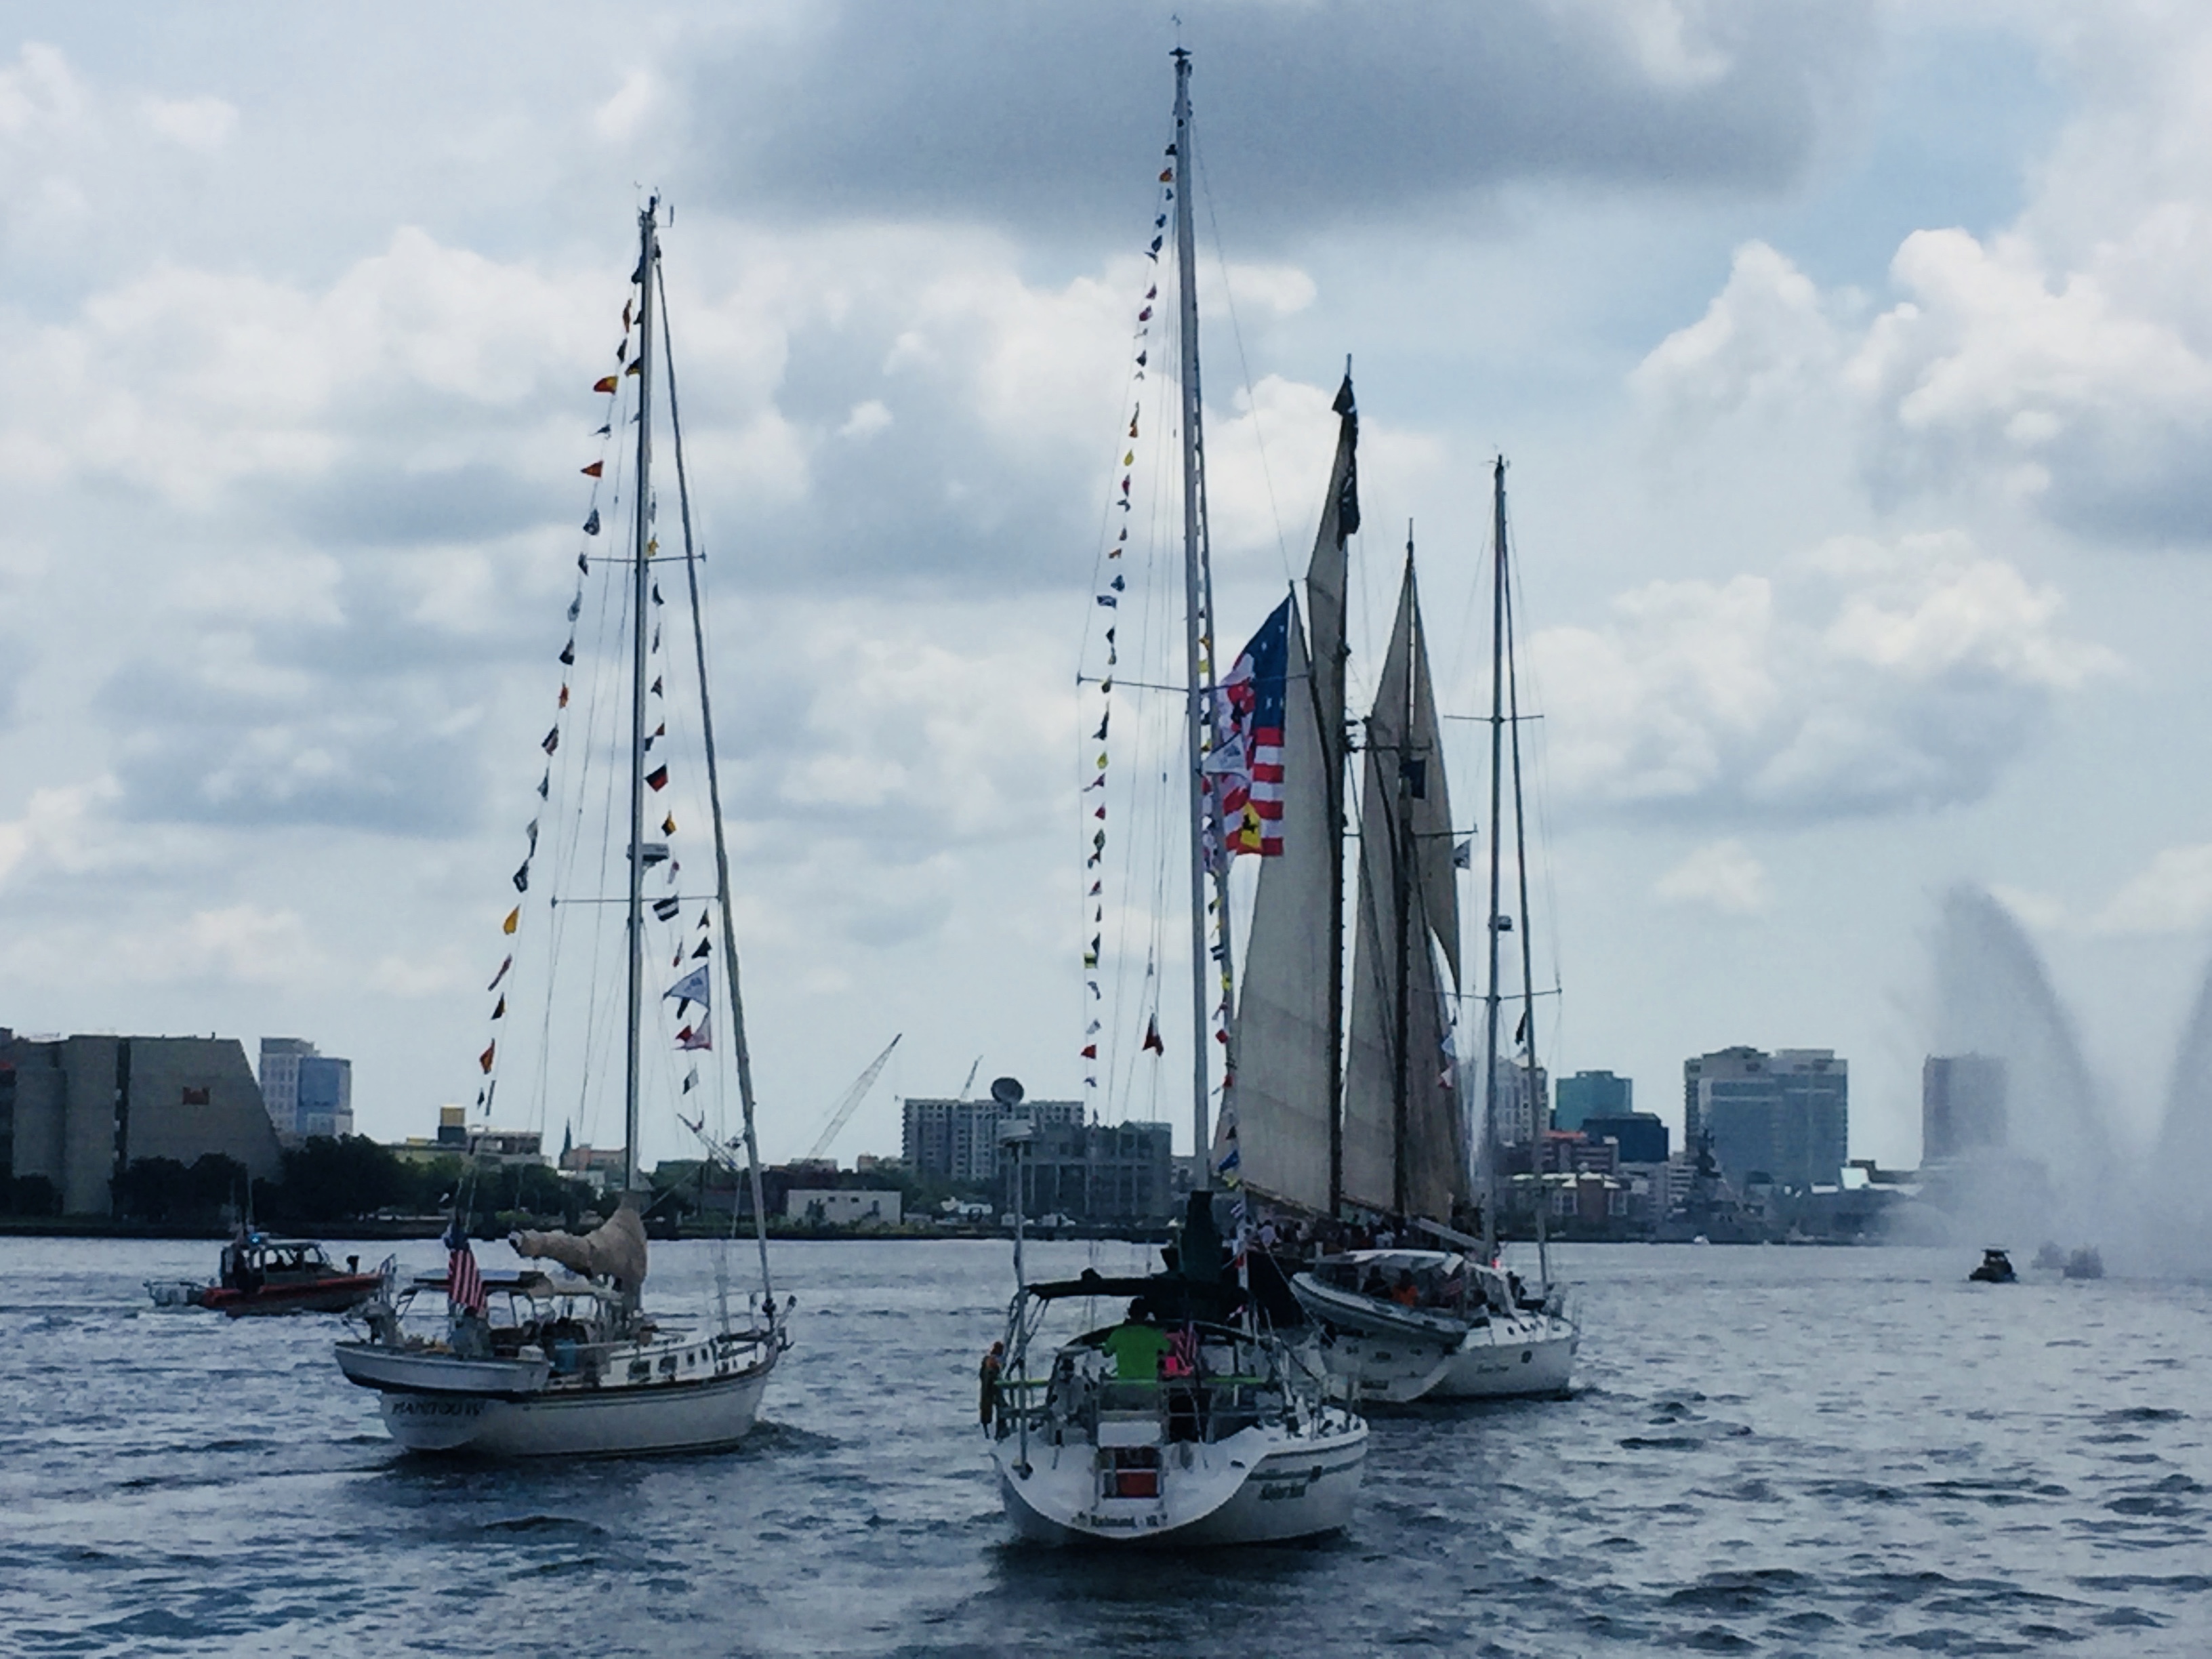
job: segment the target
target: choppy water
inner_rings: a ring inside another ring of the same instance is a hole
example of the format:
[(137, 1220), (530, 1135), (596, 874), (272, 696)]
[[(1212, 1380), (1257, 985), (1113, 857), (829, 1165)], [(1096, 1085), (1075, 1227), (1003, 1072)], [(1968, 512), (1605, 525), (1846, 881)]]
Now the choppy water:
[[(744, 1451), (709, 1460), (533, 1468), (461, 1467), (399, 1456), (329, 1356), (337, 1322), (145, 1312), (140, 1280), (204, 1272), (213, 1245), (0, 1240), (0, 1651), (456, 1654), (1361, 1653), (1389, 1647), (1517, 1655), (1684, 1650), (1842, 1655), (1877, 1649), (2176, 1655), (2212, 1651), (2212, 1291), (2133, 1280), (1969, 1287), (1970, 1253), (1620, 1247), (1561, 1250), (1588, 1333), (1575, 1400), (1378, 1418), (1354, 1527), (1324, 1545), (1157, 1560), (1060, 1555), (1011, 1543), (973, 1422), (975, 1357), (997, 1332), (1010, 1280), (1005, 1246), (959, 1242), (783, 1246), (779, 1273), (800, 1299), (795, 1347), (771, 1388), (766, 1425)], [(656, 1246), (655, 1286), (670, 1303), (704, 1297), (709, 1246)], [(1033, 1246), (1042, 1271), (1133, 1263), (1125, 1246)]]

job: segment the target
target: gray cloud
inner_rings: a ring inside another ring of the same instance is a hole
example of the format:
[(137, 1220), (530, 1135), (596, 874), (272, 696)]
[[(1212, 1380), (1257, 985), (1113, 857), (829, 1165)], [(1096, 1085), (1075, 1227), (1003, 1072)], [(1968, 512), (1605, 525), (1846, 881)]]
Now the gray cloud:
[[(1516, 0), (1478, 7), (1437, 0), (1389, 7), (1260, 2), (1190, 15), (1200, 161), (1212, 191), (1235, 204), (1240, 233), (1295, 229), (1437, 203), (1515, 179), (1555, 178), (1632, 185), (1773, 191), (1795, 178), (1812, 155), (1826, 118), (1851, 99), (1875, 53), (1872, 9), (1851, 0), (1789, 7), (1736, 3), (1668, 10)], [(1060, 226), (1097, 222), (1102, 204), (1127, 201), (1133, 169), (1168, 138), (1172, 0), (1121, 7), (1047, 7), (994, 0), (984, 4), (864, 3), (822, 8), (773, 43), (750, 38), (739, 55), (697, 62), (689, 88), (710, 165), (701, 182), (726, 204), (771, 204), (809, 215), (916, 216)]]

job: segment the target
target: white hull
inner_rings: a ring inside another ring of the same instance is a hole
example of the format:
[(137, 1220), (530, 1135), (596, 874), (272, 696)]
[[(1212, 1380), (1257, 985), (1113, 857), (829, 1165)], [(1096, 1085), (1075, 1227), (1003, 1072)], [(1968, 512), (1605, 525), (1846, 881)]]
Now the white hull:
[(380, 1390), (382, 1417), (392, 1438), (410, 1450), (471, 1453), (503, 1457), (615, 1455), (710, 1450), (735, 1446), (753, 1428), (780, 1346), (768, 1345), (753, 1363), (715, 1370), (711, 1345), (701, 1343), (684, 1352), (684, 1374), (657, 1380), (592, 1384), (549, 1381), (547, 1362), (463, 1358), (445, 1354), (393, 1351), (369, 1343), (343, 1343), (337, 1353), (349, 1380)]
[(1293, 1279), (1293, 1290), (1309, 1315), (1331, 1332), (1324, 1357), (1331, 1374), (1356, 1384), (1360, 1400), (1370, 1404), (1405, 1405), (1423, 1399), (1500, 1398), (1554, 1395), (1567, 1392), (1580, 1336), (1571, 1321), (1548, 1313), (1518, 1313), (1471, 1323), (1427, 1311), (1403, 1310), (1389, 1303), (1328, 1285), (1303, 1273)]
[(1006, 1510), (1024, 1538), (1053, 1545), (1215, 1546), (1274, 1542), (1316, 1536), (1343, 1529), (1349, 1522), (1367, 1449), (1368, 1427), (1354, 1419), (1349, 1426), (1310, 1435), (1292, 1435), (1280, 1429), (1248, 1429), (1216, 1443), (1181, 1443), (1164, 1449), (1158, 1498), (1101, 1498), (1093, 1446), (1076, 1440), (1058, 1447), (1032, 1441), (1028, 1473), (1022, 1473), (1018, 1437), (1000, 1440), (994, 1448)]

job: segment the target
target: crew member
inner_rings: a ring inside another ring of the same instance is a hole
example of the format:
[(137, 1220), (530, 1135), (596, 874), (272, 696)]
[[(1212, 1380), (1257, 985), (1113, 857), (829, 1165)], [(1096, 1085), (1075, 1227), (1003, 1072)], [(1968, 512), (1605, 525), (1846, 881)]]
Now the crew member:
[(997, 1383), (1003, 1370), (1005, 1347), (1004, 1341), (994, 1341), (979, 1365), (980, 1402), (980, 1421), (988, 1429), (994, 1421)]

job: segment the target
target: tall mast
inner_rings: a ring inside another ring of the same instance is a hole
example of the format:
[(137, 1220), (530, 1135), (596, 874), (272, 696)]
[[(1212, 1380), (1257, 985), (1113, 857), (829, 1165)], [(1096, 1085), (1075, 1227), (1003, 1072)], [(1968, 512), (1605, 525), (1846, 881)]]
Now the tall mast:
[[(1201, 412), (1192, 190), (1194, 178), (1188, 92), (1190, 54), (1178, 46), (1172, 54), (1176, 68), (1174, 173), (1180, 338), (1187, 663), (1187, 735), (1191, 823), (1191, 947), (1193, 1104), (1194, 1170), (1210, 1182), (1208, 1011), (1212, 984), (1206, 924), (1210, 858), (1206, 842), (1206, 739), (1212, 705), (1210, 575), (1206, 568)], [(1225, 879), (1217, 873), (1212, 881), (1226, 938)], [(1223, 952), (1221, 973), (1228, 972), (1226, 951)], [(1224, 1071), (1233, 1076), (1233, 1055)]]
[(639, 213), (641, 253), (637, 273), (641, 328), (635, 492), (631, 738), (629, 781), (628, 924), (629, 958), (625, 1080), (624, 1193), (639, 1192), (641, 1021), (644, 991), (643, 866), (644, 775), (652, 510), (650, 481), (653, 305), (656, 254), (656, 196)]
[(733, 1054), (740, 1099), (763, 1299), (773, 1319), (774, 1294), (767, 1246), (763, 1176), (756, 1131), (756, 1104), (742, 994), (726, 832), (719, 787), (719, 771), (703, 630), (703, 614), (697, 570), (701, 555), (695, 550), (672, 352), (669, 339), (664, 283), (656, 279), (655, 288), (663, 301), (661, 322), (686, 570), (700, 690), (702, 732), (714, 835), (719, 902)]
[(1528, 1058), (1522, 1079), (1529, 1093), (1538, 1201), (1535, 1214), (1540, 1279), (1548, 1293), (1548, 1203), (1543, 1185), (1545, 1115), (1534, 1091), (1537, 1042), (1534, 1015), (1533, 949), (1526, 852), (1525, 809), (1518, 726), (1517, 670), (1514, 651), (1514, 616), (1510, 592), (1505, 605), (1508, 717), (1511, 727), (1510, 749), (1516, 855), (1517, 895), (1523, 1009), (1520, 1035)]
[[(1418, 601), (1411, 606), (1404, 706), (1401, 709), (1397, 763), (1396, 811), (1392, 823), (1394, 960), (1393, 1007), (1393, 1207), (1401, 1218), (1411, 1214), (1407, 1148), (1410, 1109), (1410, 967), (1412, 889), (1415, 840), (1411, 826), (1411, 787), (1417, 676), (1413, 666), (1423, 659)], [(1407, 550), (1407, 586), (1411, 592), (1413, 564), (1413, 526), (1409, 520)]]
[(1496, 1256), (1498, 1200), (1496, 1117), (1498, 1023), (1500, 1008), (1498, 985), (1502, 837), (1499, 832), (1503, 778), (1503, 738), (1506, 715), (1504, 689), (1506, 550), (1504, 459), (1500, 454), (1494, 464), (1493, 559), (1493, 664), (1491, 758), (1490, 833), (1484, 1092), (1484, 1116), (1480, 1145), (1485, 1188), (1482, 1236), (1486, 1263)]

